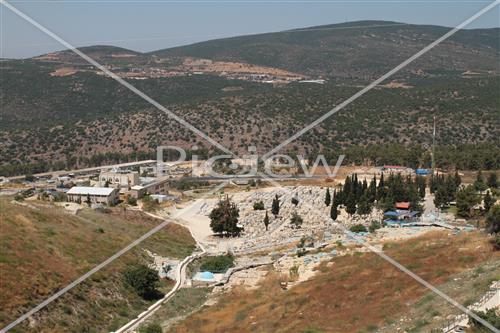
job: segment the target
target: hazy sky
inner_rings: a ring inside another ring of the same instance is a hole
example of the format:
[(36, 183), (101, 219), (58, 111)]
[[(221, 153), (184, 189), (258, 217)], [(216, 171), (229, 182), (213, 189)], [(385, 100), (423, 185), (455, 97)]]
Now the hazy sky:
[[(100, 44), (114, 45), (141, 51), (148, 51), (217, 38), (245, 34), (283, 30), (293, 28), (361, 20), (387, 20), (410, 23), (450, 26), (456, 25), (490, 3), (493, 0), (457, 1), (443, 0), (439, 1), (423, 0), (404, 1), (350, 0), (285, 1), (279, 0), (218, 1), (122, 0), (80, 0), (66, 1), (28, 0), (18, 1), (8, 1), (25, 13), (75, 46), (80, 46)], [(1, 42), (1, 57), (17, 58), (28, 57), (52, 51), (63, 49), (59, 44), (11, 12), (0, 4)], [(499, 26), (500, 6), (498, 6), (478, 19), (470, 28)]]

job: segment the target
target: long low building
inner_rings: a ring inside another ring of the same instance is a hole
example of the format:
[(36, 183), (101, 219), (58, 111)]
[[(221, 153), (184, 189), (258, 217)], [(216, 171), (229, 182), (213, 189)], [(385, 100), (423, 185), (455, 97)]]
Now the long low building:
[(161, 178), (146, 184), (133, 186), (131, 187), (130, 194), (133, 198), (139, 199), (148, 194), (153, 195), (151, 194), (161, 195), (169, 193), (169, 183), (170, 179), (167, 177)]
[(90, 203), (96, 203), (110, 205), (117, 203), (119, 196), (119, 189), (115, 188), (101, 187), (90, 187), (76, 186), (67, 191), (67, 200), (71, 202), (84, 203), (90, 200)]

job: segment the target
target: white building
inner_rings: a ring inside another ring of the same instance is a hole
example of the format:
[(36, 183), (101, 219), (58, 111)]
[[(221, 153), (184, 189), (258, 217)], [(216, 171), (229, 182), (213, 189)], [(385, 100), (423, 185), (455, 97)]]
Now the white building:
[(119, 198), (119, 190), (115, 188), (99, 187), (90, 187), (76, 186), (67, 191), (67, 200), (70, 202), (84, 203), (90, 200), (90, 203), (97, 203), (109, 205), (115, 204)]
[(130, 189), (131, 187), (139, 184), (139, 172), (127, 172), (112, 170), (114, 171), (108, 171), (102, 172), (99, 176), (99, 185), (102, 187), (110, 186), (108, 187), (123, 188)]

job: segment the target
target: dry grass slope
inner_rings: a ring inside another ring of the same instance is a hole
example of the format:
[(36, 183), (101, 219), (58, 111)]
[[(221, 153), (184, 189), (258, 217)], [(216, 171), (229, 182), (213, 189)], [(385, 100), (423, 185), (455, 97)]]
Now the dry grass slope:
[[(426, 289), (409, 277), (372, 253), (357, 254), (333, 259), (331, 265), (323, 264), (314, 278), (284, 293), (279, 286), (279, 277), (275, 274), (271, 274), (257, 291), (236, 290), (223, 297), (217, 305), (205, 308), (173, 328), (171, 332), (347, 332), (366, 332), (373, 331), (408, 311), (410, 303), (417, 300), (427, 293)], [(493, 251), (485, 236), (480, 234), (472, 234), (453, 236), (446, 233), (434, 233), (400, 243), (389, 243), (385, 245), (385, 252), (428, 281), (438, 286), (456, 274), (473, 268), (484, 261), (499, 260), (499, 253)]]
[[(28, 207), (11, 203), (8, 198), (0, 198), (1, 235), (0, 240), (0, 274), (1, 278), (0, 291), (0, 323), (2, 327), (85, 272), (92, 268), (161, 222), (139, 212), (123, 211), (117, 208), (108, 213), (101, 213), (89, 210), (83, 210), (75, 216), (67, 213), (62, 209), (46, 203), (30, 202)], [(142, 311), (147, 304), (122, 284), (121, 274), (127, 265), (147, 260), (143, 249), (147, 249), (164, 256), (180, 258), (185, 257), (193, 251), (195, 244), (187, 229), (174, 224), (170, 224), (146, 241), (72, 291), (66, 296), (35, 316), (34, 320), (36, 331), (69, 331), (61, 328), (66, 326), (74, 328), (68, 330), (83, 332), (85, 327), (98, 331), (107, 327), (119, 316), (123, 322), (133, 313)], [(25, 332), (28, 328), (22, 327), (20, 331)]]

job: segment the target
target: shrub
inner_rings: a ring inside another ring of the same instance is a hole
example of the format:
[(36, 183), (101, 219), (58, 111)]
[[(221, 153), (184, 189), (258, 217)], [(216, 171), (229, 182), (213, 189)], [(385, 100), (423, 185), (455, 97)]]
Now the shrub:
[(157, 323), (152, 323), (140, 329), (139, 333), (161, 333), (163, 332), (161, 326)]
[(500, 205), (497, 204), (492, 207), (491, 208), (487, 215), (486, 219), (487, 227), (488, 232), (493, 233), (500, 233)]
[(291, 223), (293, 227), (298, 228), (300, 228), (303, 222), (303, 220), (301, 216), (295, 212), (292, 215), (290, 224)]
[[(495, 327), (500, 327), (500, 317), (496, 313), (495, 308), (491, 308), (493, 309), (490, 309), (485, 312), (475, 312), (476, 315), (481, 318)], [(482, 325), (480, 322), (475, 319), (471, 317), (469, 317), (469, 324), (473, 327), (479, 332), (490, 332), (490, 330)]]
[(352, 226), (350, 229), (350, 231), (355, 233), (362, 232), (367, 232), (367, 228), (364, 225), (359, 224)]
[(376, 231), (376, 230), (381, 228), (381, 224), (377, 221), (372, 221), (369, 227), (369, 231), (372, 233)]
[(265, 209), (264, 204), (262, 201), (258, 201), (253, 204), (253, 209), (256, 210), (263, 210)]
[(137, 265), (139, 266), (130, 267), (124, 274), (124, 281), (129, 285), (135, 290), (137, 294), (145, 299), (151, 299), (159, 297), (159, 292), (157, 289), (159, 281), (158, 273), (154, 270), (144, 265)]
[(500, 250), (500, 234), (497, 234), (491, 241), (492, 244), (495, 249), (496, 250)]
[(159, 208), (159, 204), (158, 200), (151, 198), (151, 196), (147, 195), (145, 196), (144, 196), (142, 200), (143, 202), (143, 209), (146, 211), (150, 212), (154, 211)]
[(225, 273), (229, 268), (234, 267), (234, 257), (230, 254), (226, 255), (222, 255), (216, 256), (206, 257), (202, 259), (202, 263), (200, 266), (200, 271), (209, 271), (213, 273)]
[(136, 206), (137, 204), (137, 199), (135, 197), (129, 196), (127, 200), (127, 203), (132, 206)]

